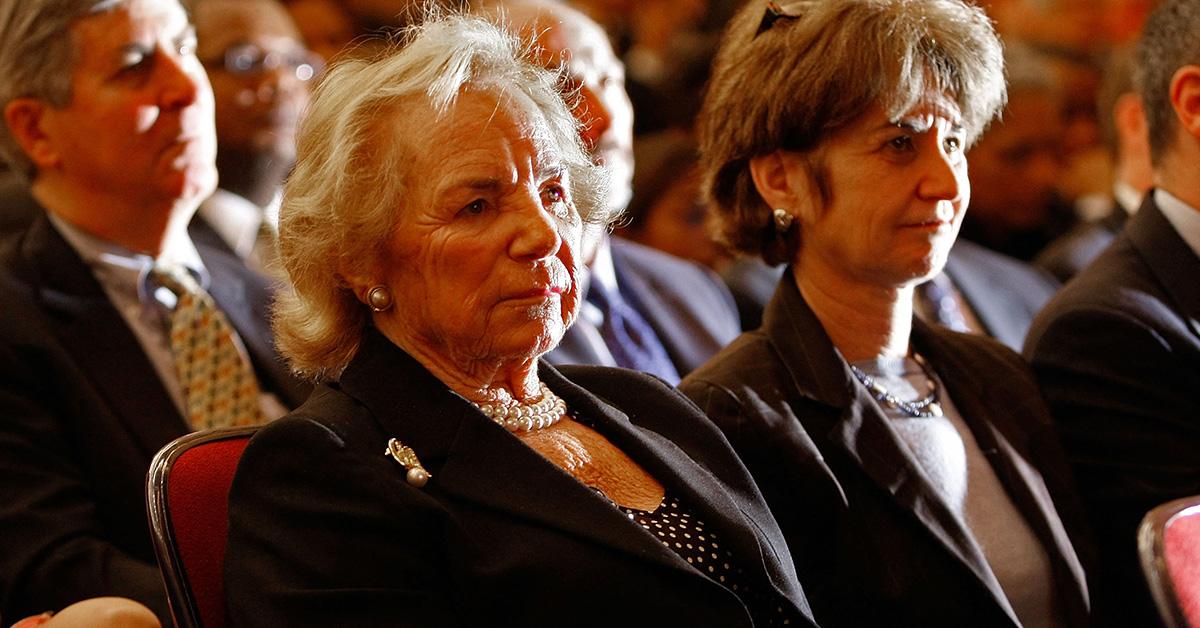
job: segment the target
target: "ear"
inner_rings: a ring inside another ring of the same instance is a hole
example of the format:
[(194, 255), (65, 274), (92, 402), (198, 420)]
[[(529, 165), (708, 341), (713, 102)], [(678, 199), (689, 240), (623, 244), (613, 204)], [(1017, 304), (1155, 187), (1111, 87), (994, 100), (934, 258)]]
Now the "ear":
[(46, 114), (49, 106), (38, 98), (22, 97), (11, 100), (4, 108), (4, 119), (16, 141), (38, 170), (53, 169), (61, 164), (61, 159), (52, 139), (46, 130)]
[(787, 208), (793, 206), (796, 195), (789, 181), (788, 168), (786, 157), (781, 150), (766, 155), (762, 155), (752, 158), (749, 163), (750, 172), (756, 188), (759, 194), (771, 208)]
[(1114, 103), (1112, 114), (1120, 142), (1124, 143), (1132, 141), (1138, 141), (1143, 144), (1146, 142), (1147, 125), (1142, 101), (1140, 95), (1135, 92), (1127, 92), (1120, 95)]
[(1200, 66), (1188, 65), (1178, 69), (1172, 78), (1170, 86), (1170, 92), (1171, 102), (1181, 126), (1184, 131), (1194, 138), (1200, 140)]
[(379, 281), (375, 279), (376, 275), (371, 268), (367, 268), (362, 265), (348, 262), (344, 257), (339, 264), (339, 274), (361, 303), (367, 304), (367, 295), (371, 288), (379, 285)]
[(776, 151), (769, 154), (751, 158), (749, 165), (751, 175), (758, 193), (771, 208), (783, 208), (797, 217), (810, 221), (815, 217), (807, 214), (812, 211), (811, 180), (800, 156), (782, 151)]

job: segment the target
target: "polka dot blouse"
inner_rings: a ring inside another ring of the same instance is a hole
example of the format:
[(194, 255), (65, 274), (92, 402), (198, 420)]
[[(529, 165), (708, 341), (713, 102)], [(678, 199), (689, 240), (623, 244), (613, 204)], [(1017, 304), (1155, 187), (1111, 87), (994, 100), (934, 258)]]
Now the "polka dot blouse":
[(749, 610), (755, 626), (780, 626), (793, 625), (793, 610), (772, 591), (765, 591), (751, 585), (747, 576), (717, 534), (687, 508), (681, 505), (678, 498), (668, 493), (656, 510), (648, 512), (617, 505), (630, 519), (652, 534), (667, 547), (703, 574), (730, 590), (742, 600)]

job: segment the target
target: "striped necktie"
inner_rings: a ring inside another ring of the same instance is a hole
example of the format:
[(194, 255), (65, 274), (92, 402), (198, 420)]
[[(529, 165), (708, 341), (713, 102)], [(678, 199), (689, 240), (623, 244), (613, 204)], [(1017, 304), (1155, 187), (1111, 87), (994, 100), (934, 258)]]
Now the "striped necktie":
[(252, 369), (242, 357), (234, 341), (232, 327), (211, 297), (183, 267), (156, 266), (152, 272), (153, 277), (176, 296), (176, 304), (169, 314), (170, 343), (180, 384), (184, 394), (187, 421), (193, 430), (261, 423), (263, 419), (260, 406), (259, 387)]

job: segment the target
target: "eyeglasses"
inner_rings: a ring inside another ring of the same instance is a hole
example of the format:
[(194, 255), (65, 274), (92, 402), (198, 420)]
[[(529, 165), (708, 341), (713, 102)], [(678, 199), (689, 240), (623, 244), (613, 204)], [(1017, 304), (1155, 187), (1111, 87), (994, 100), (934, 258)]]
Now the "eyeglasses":
[(266, 51), (251, 42), (230, 46), (221, 57), (205, 61), (204, 65), (211, 67), (220, 67), (231, 74), (248, 76), (273, 71), (279, 68), (287, 68), (298, 81), (306, 82), (318, 76), (323, 72), (325, 64), (319, 56), (303, 48), (286, 52)]

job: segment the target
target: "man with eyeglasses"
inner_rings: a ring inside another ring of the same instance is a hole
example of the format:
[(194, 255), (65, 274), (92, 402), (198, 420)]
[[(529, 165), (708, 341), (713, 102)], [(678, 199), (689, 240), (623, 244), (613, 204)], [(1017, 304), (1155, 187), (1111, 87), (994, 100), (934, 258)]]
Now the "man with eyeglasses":
[(171, 620), (146, 521), (145, 479), (152, 457), (166, 443), (195, 429), (259, 423), (301, 403), (309, 389), (293, 379), (274, 351), (266, 315), (270, 285), (227, 250), (189, 238), (187, 227), (198, 205), (217, 185), (213, 95), (196, 51), (196, 34), (178, 0), (40, 0), (0, 3), (0, 156), (26, 180), (35, 206), (28, 223), (0, 237), (0, 615), (15, 618), (60, 609), (85, 598), (121, 596), (146, 604), (165, 625)]
[(322, 71), (323, 61), (306, 48), (287, 10), (275, 0), (203, 0), (194, 4), (193, 16), (198, 38), (197, 54), (207, 71), (214, 94), (218, 147), (217, 158), (220, 186), (200, 207), (191, 227), (193, 238), (222, 241), (254, 270), (273, 275), (274, 239), (280, 188), (295, 159), (295, 134), (299, 116), (309, 101), (308, 83)]

